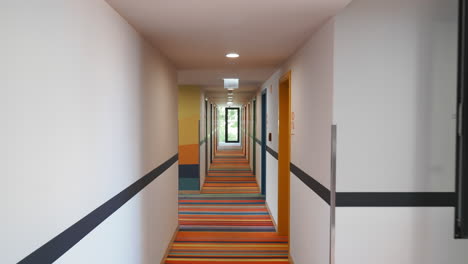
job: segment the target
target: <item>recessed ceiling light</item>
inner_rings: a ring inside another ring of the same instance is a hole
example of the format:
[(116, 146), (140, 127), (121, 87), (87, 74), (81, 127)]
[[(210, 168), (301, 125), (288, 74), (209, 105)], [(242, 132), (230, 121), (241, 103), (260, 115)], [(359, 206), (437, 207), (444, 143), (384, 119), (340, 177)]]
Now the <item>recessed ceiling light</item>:
[(226, 54), (226, 57), (229, 58), (238, 58), (239, 56), (239, 54), (235, 53), (230, 53)]
[(239, 87), (239, 79), (237, 78), (228, 78), (224, 79), (224, 88), (229, 90), (236, 89)]

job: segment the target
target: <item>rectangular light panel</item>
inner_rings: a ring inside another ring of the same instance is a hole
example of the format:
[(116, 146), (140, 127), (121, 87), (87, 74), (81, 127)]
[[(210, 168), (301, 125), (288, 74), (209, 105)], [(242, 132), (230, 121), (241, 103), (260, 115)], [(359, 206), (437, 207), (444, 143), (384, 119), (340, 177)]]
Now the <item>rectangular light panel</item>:
[(224, 88), (227, 89), (235, 89), (239, 88), (239, 79), (235, 78), (237, 79), (231, 78), (227, 78), (229, 79), (224, 79)]

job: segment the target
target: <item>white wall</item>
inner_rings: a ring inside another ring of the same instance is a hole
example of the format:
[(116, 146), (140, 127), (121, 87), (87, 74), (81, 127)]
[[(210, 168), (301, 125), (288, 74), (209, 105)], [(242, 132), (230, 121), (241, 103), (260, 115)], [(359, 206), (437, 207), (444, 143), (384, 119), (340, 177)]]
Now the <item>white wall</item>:
[(456, 110), (457, 43), (457, 0), (399, 0), (395, 1), (375, 0), (355, 0), (336, 18), (334, 120), (338, 126), (338, 154), (337, 166), (338, 182), (337, 191), (453, 191), (455, 185), (454, 178), (456, 121), (454, 117)]
[[(260, 90), (256, 96), (256, 115), (257, 117), (255, 129), (256, 133), (256, 139), (262, 140), (262, 132), (261, 128), (262, 122), (262, 118), (261, 111), (262, 107), (261, 92), (261, 88)], [(262, 158), (261, 145), (257, 143), (255, 144), (256, 158), (256, 179), (260, 189), (260, 191), (262, 187), (261, 176), (261, 164)]]
[[(5, 1), (0, 10), (0, 30), (2, 37), (0, 52), (0, 123), (0, 166), (3, 183), (0, 188), (0, 202), (2, 213), (0, 220), (0, 246), (2, 250), (0, 263), (16, 263), (147, 173), (177, 153), (177, 95), (175, 71), (171, 64), (157, 51), (150, 46), (112, 9), (103, 1), (86, 0), (74, 1), (47, 0), (43, 1)], [(59, 263), (150, 263), (159, 262), (177, 225), (177, 164), (174, 165), (59, 259)]]
[(253, 112), (254, 110), (253, 105), (253, 101), (250, 101), (248, 104), (249, 111), (248, 118), (248, 132), (247, 139), (248, 137), (248, 142), (249, 148), (248, 146), (249, 152), (249, 164), (253, 171), (253, 159), (254, 147), (256, 147), (252, 145), (252, 142), (254, 142), (253, 135), (254, 127), (253, 129), (254, 121), (253, 116), (254, 118)]
[[(273, 132), (273, 142), (268, 142), (269, 146), (277, 152), (278, 110), (278, 86), (279, 78), (291, 69), (291, 106), (294, 113), (294, 128), (291, 137), (291, 162), (325, 186), (330, 189), (330, 161), (333, 89), (333, 58), (334, 20), (329, 20), (320, 27), (316, 31), (311, 37), (262, 87), (273, 87), (273, 93), (268, 91), (267, 98), (268, 118), (268, 132)], [(330, 206), (291, 172), (291, 218), (290, 233), (291, 255), (296, 263), (329, 263), (330, 225)], [(267, 201), (276, 221), (277, 213), (277, 160), (270, 155), (267, 161)]]
[(387, 264), (393, 263), (414, 264), (424, 263), (435, 264), (445, 263), (456, 264), (465, 264), (468, 258), (467, 248), (468, 244), (466, 240), (453, 240), (454, 220), (454, 208), (382, 208), (338, 208), (336, 214), (336, 264), (382, 263)]
[[(455, 192), (455, 131), (457, 59), (457, 0), (354, 0), (336, 19), (335, 42), (335, 56), (334, 121), (338, 125), (337, 166), (337, 192)], [(337, 208), (336, 219), (336, 263), (398, 263), (403, 264), (418, 263), (433, 264), (440, 263), (463, 264), (468, 258), (468, 241), (454, 240), (454, 208), (377, 208)]]
[[(291, 138), (291, 162), (297, 166), (324, 186), (330, 188), (331, 127), (332, 123), (333, 63), (334, 21), (330, 20), (317, 30), (304, 46), (285, 66), (285, 70), (289, 68), (292, 72), (292, 89), (291, 93), (292, 111), (294, 115), (294, 127)], [(329, 263), (330, 241), (330, 206), (291, 172), (291, 232), (290, 236), (291, 254), (296, 263)]]
[(272, 155), (267, 152), (266, 159), (266, 203), (267, 203), (275, 223), (278, 223), (278, 161)]
[[(278, 150), (278, 82), (281, 73), (279, 69), (262, 85), (262, 89), (267, 88), (267, 111), (266, 122), (267, 146), (277, 152)], [(278, 210), (278, 161), (267, 150), (266, 155), (266, 201), (272, 214), (273, 219), (277, 224), (278, 218), (277, 214)], [(268, 140), (270, 132), (272, 141)]]
[[(200, 156), (199, 157), (200, 189), (201, 190), (205, 181), (206, 173), (206, 145), (207, 143), (205, 139), (205, 143), (200, 145), (199, 148), (199, 152)], [(206, 135), (205, 136), (206, 131), (205, 108), (205, 92), (201, 91), (200, 102), (200, 134), (199, 141), (204, 140)]]
[(312, 190), (299, 179), (295, 175), (291, 174), (291, 189), (295, 192), (291, 194), (290, 245), (291, 256), (296, 264), (312, 264), (329, 263), (330, 245), (329, 233), (330, 231), (330, 206), (325, 202)]

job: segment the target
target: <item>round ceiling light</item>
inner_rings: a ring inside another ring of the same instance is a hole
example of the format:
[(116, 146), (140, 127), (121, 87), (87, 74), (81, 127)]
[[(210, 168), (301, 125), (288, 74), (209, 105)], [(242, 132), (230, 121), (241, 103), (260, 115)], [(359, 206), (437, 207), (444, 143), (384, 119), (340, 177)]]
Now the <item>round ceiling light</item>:
[(230, 53), (226, 54), (226, 57), (229, 58), (238, 58), (239, 56), (239, 54), (235, 53)]

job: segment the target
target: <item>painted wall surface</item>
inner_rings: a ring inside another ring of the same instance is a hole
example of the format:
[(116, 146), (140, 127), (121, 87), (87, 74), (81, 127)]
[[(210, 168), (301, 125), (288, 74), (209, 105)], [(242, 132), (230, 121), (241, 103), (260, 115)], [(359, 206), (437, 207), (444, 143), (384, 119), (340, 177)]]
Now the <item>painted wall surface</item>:
[(201, 142), (199, 146), (199, 162), (200, 168), (199, 172), (200, 178), (200, 191), (205, 181), (206, 173), (206, 148), (207, 144), (206, 139), (206, 128), (205, 107), (205, 93), (201, 91), (200, 96), (200, 118), (199, 116), (200, 124), (200, 130), (199, 141)]
[[(281, 76), (290, 70), (292, 75), (291, 100), (292, 111), (294, 115), (294, 123), (291, 138), (291, 162), (326, 187), (330, 188), (330, 161), (333, 90), (333, 57), (334, 21), (330, 20), (321, 26), (303, 46), (262, 86), (268, 88), (267, 108), (268, 132), (273, 132), (273, 142), (268, 142), (268, 146), (277, 151), (278, 111), (278, 83)], [(291, 207), (290, 211), (291, 223), (290, 236), (291, 254), (296, 263), (329, 263), (330, 225), (330, 206), (291, 172)], [(275, 219), (277, 219), (277, 160), (270, 155), (267, 161), (267, 201)]]
[[(262, 139), (262, 132), (261, 127), (262, 123), (262, 118), (261, 111), (262, 107), (261, 92), (261, 87), (260, 90), (257, 94), (256, 97), (257, 106), (256, 107), (256, 113), (257, 119), (255, 128), (256, 132), (256, 137), (260, 142)], [(255, 148), (256, 150), (256, 180), (258, 184), (260, 189), (262, 188), (261, 175), (261, 162), (262, 158), (261, 145), (257, 143)]]
[[(103, 1), (86, 0), (72, 1), (45, 0), (41, 1), (5, 1), (0, 10), (0, 29), (2, 33), (0, 75), (0, 164), (2, 181), (0, 193), (0, 207), (2, 211), (0, 230), (0, 263), (16, 263), (177, 153), (177, 91), (175, 71), (170, 62), (141, 38), (118, 14)], [(154, 263), (160, 261), (177, 226), (177, 164), (175, 164), (100, 225), (61, 258), (56, 263)]]
[(216, 128), (214, 125), (214, 114), (212, 104), (210, 101), (208, 104), (208, 132), (209, 130), (207, 141), (209, 145), (208, 146), (208, 156), (207, 154), (208, 160), (208, 164), (211, 164), (213, 152), (213, 146), (214, 146), (213, 142), (215, 133), (217, 133)]
[(454, 167), (455, 162), (456, 108), (457, 66), (457, 0), (412, 0), (408, 1), (356, 0), (337, 17), (335, 71), (334, 120), (338, 125), (339, 153), (337, 164), (338, 182), (337, 191), (453, 191), (455, 186)]
[(258, 184), (260, 191), (262, 187), (261, 174), (261, 160), (262, 156), (261, 149), (261, 145), (257, 143), (255, 147), (256, 155), (256, 166), (255, 170), (256, 176), (255, 174), (257, 184)]
[[(335, 58), (334, 121), (338, 125), (337, 166), (337, 192), (453, 192), (455, 188), (455, 159), (457, 64), (457, 0), (354, 0), (336, 19), (335, 42)], [(468, 240), (454, 240), (454, 208), (337, 208), (336, 229), (336, 263), (425, 263), (429, 264), (444, 263), (462, 264), (468, 259)]]
[(279, 222), (278, 221), (278, 160), (271, 155), (267, 151), (266, 162), (266, 202), (270, 210), (270, 212), (275, 223)]
[(256, 157), (257, 159), (256, 152), (256, 144), (255, 139), (256, 135), (255, 130), (255, 119), (254, 121), (255, 115), (254, 102), (250, 102), (249, 105), (249, 133), (250, 134), (249, 139), (250, 165), (252, 169), (253, 172), (256, 173), (256, 167), (254, 170), (255, 165), (254, 164)]
[[(278, 151), (278, 82), (281, 72), (279, 70), (273, 74), (261, 87), (267, 89), (267, 115), (266, 120), (267, 146), (276, 152)], [(277, 214), (278, 208), (278, 160), (274, 158), (271, 154), (267, 152), (266, 165), (266, 201), (269, 207), (275, 222), (278, 220)], [(270, 132), (271, 134), (271, 141), (268, 140)]]
[(468, 258), (467, 248), (468, 244), (466, 240), (454, 240), (454, 208), (406, 208), (402, 207), (388, 208), (338, 208), (336, 214), (336, 264), (361, 263), (371, 264), (376, 262), (385, 264), (396, 263), (410, 264), (421, 263), (438, 264), (442, 263), (465, 264)]
[(179, 190), (199, 190), (200, 186), (200, 168), (199, 164), (200, 136), (199, 132), (201, 103), (201, 88), (197, 86), (179, 85), (179, 92), (178, 112), (179, 122)]

